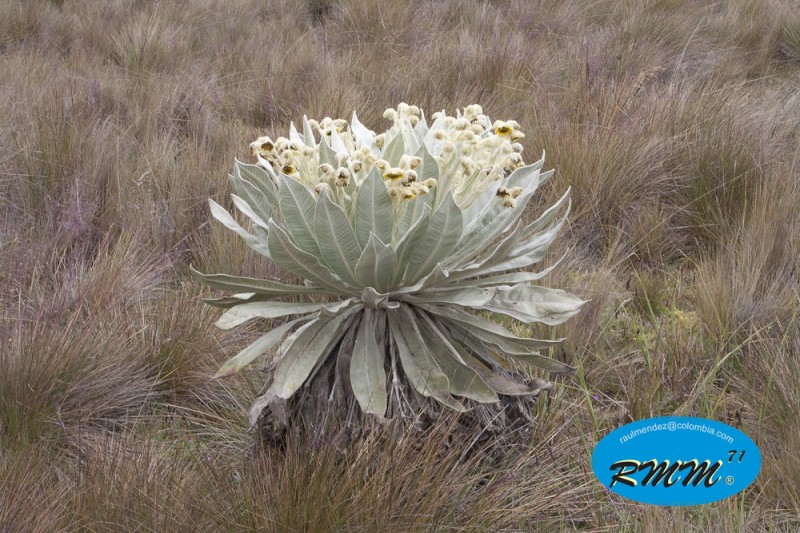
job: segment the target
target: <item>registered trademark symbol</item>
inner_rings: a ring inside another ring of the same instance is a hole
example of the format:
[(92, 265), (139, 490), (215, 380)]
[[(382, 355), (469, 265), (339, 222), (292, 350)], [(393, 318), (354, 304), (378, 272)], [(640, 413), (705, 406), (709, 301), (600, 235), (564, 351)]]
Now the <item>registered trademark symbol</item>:
[(734, 482), (734, 477), (729, 475), (730, 476), (726, 476), (725, 481), (726, 484), (728, 485), (732, 485)]

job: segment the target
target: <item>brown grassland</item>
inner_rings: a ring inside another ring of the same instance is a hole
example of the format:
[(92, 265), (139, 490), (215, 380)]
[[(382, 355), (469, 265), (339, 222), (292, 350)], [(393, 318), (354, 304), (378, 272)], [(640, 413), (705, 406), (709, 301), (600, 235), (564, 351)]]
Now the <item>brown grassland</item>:
[[(573, 531), (797, 531), (800, 527), (800, 269), (800, 5), (790, 0), (496, 0), (393, 1), (359, 0), (184, 0), (160, 3), (140, 0), (4, 0), (0, 2), (0, 531)], [(429, 112), (480, 103), (491, 118), (517, 120), (524, 126), (527, 161), (544, 150), (555, 175), (540, 193), (539, 210), (572, 186), (573, 212), (548, 261), (571, 249), (570, 257), (544, 281), (592, 300), (576, 318), (557, 328), (536, 327), (527, 333), (567, 339), (553, 355), (578, 367), (577, 377), (557, 378), (557, 389), (541, 402), (529, 449), (497, 454), (500, 441), (470, 453), (445, 416), (433, 429), (397, 440), (377, 433), (349, 452), (324, 443), (290, 440), (284, 455), (259, 446), (247, 427), (246, 410), (265, 378), (258, 368), (222, 381), (209, 380), (219, 366), (270, 324), (230, 333), (213, 329), (216, 313), (199, 300), (210, 292), (187, 273), (190, 263), (204, 271), (259, 276), (280, 274), (209, 218), (208, 197), (229, 206), (227, 176), (235, 158), (249, 160), (247, 144), (261, 134), (279, 135), (303, 117), (349, 117), (353, 110), (373, 129), (385, 127), (381, 112), (405, 100)], [(606, 432), (631, 420), (673, 414), (707, 417), (738, 427), (757, 441), (763, 455), (763, 470), (748, 490), (720, 502), (698, 507), (670, 508), (640, 505), (605, 492), (590, 472), (591, 449)]]

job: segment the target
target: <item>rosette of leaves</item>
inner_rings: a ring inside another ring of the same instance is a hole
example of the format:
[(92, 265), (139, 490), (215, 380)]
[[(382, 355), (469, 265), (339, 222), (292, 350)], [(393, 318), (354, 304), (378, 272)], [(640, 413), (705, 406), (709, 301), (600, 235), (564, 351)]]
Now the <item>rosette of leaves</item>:
[[(219, 274), (195, 274), (208, 285), (234, 294), (206, 302), (226, 309), (215, 325), (228, 330), (255, 318), (287, 320), (261, 336), (220, 368), (217, 378), (235, 372), (277, 347), (271, 381), (251, 411), (251, 422), (271, 403), (292, 398), (303, 388), (324, 380), (327, 390), (355, 399), (363, 412), (382, 417), (400, 412), (413, 394), (462, 412), (474, 405), (498, 402), (501, 396), (535, 396), (543, 386), (538, 379), (532, 386), (512, 377), (514, 369), (532, 366), (556, 373), (572, 371), (568, 365), (540, 354), (559, 341), (519, 337), (486, 317), (495, 312), (525, 323), (559, 324), (577, 313), (584, 301), (566, 292), (533, 284), (551, 269), (535, 272), (527, 268), (541, 261), (568, 216), (568, 193), (529, 224), (519, 220), (537, 189), (553, 172), (541, 172), (544, 159), (525, 166), (520, 159), (505, 169), (488, 155), (465, 169), (463, 153), (476, 154), (477, 143), (502, 146), (510, 127), (492, 127), (484, 117), (470, 140), (456, 143), (459, 122), (467, 113), (448, 118), (441, 112), (430, 128), (419, 112), (416, 122), (396, 111), (393, 126), (380, 138), (354, 118), (330, 130), (304, 119), (303, 135), (292, 126), (290, 136), (257, 150), (259, 165), (236, 162), (230, 178), (234, 188), (233, 204), (250, 223), (248, 229), (222, 207), (211, 200), (211, 214), (264, 257), (304, 280), (302, 285)], [(429, 185), (409, 195), (391, 188), (409, 190), (421, 182)], [(336, 169), (349, 168), (348, 180), (335, 178)], [(404, 168), (413, 181), (401, 180), (396, 173)]]

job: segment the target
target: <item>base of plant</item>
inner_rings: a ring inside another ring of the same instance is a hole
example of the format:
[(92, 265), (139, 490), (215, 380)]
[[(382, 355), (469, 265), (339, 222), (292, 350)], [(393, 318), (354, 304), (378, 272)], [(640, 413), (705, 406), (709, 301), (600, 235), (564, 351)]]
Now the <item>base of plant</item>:
[(268, 380), (250, 412), (252, 424), (264, 446), (279, 450), (284, 449), (288, 438), (296, 438), (311, 446), (332, 446), (344, 452), (372, 431), (393, 432), (398, 440), (411, 432), (425, 433), (447, 418), (453, 432), (462, 435), (479, 435), (473, 445), (480, 446), (500, 436), (505, 444), (528, 443), (536, 422), (536, 403), (548, 398), (540, 392), (553, 390), (553, 384), (543, 379), (525, 380), (521, 375), (505, 372), (505, 377), (526, 384), (536, 390), (535, 394), (523, 396), (500, 396), (500, 402), (485, 404), (463, 399), (466, 412), (458, 413), (435, 400), (419, 394), (401, 375), (394, 379), (390, 372), (387, 417), (380, 417), (363, 412), (351, 391), (347, 372), (336, 368), (336, 359), (331, 359), (289, 400), (266, 395), (273, 381)]

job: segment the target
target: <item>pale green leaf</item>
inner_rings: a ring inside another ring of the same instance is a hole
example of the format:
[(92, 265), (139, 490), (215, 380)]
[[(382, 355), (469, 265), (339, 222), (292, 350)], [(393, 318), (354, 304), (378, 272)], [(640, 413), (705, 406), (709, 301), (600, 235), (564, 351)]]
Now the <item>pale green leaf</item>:
[(387, 291), (397, 260), (395, 252), (389, 245), (385, 244), (371, 232), (369, 238), (357, 263), (355, 269), (356, 280), (361, 286), (374, 288), (379, 292), (383, 293)]
[(466, 362), (471, 369), (475, 371), (488, 386), (497, 393), (512, 396), (523, 396), (536, 394), (539, 391), (531, 388), (526, 385), (505, 377), (494, 372), (471, 354), (465, 347), (454, 341), (452, 345)]
[(355, 229), (359, 244), (364, 248), (370, 237), (370, 233), (374, 233), (382, 242), (387, 243), (391, 242), (393, 224), (392, 201), (384, 184), (377, 167), (373, 167), (359, 188), (355, 201)]
[(434, 212), (427, 226), (427, 231), (415, 248), (411, 257), (407, 281), (412, 282), (416, 281), (428, 274), (437, 264), (452, 253), (458, 245), (462, 230), (462, 214), (460, 209), (453, 200), (452, 196), (448, 194), (439, 209)]
[(448, 279), (442, 282), (443, 287), (457, 286), (461, 288), (478, 287), (487, 287), (503, 285), (512, 285), (539, 280), (554, 270), (562, 261), (567, 256), (566, 252), (563, 256), (547, 268), (537, 272), (531, 272), (525, 271), (500, 274), (486, 275), (482, 272), (479, 273), (480, 277), (475, 275), (465, 276), (459, 279), (455, 274)]
[[(439, 163), (439, 176), (435, 191), (435, 200), (432, 206), (435, 213), (448, 197), (455, 194), (450, 184), (460, 163), (462, 150), (462, 144), (458, 143), (452, 156), (448, 158), (446, 163)], [(455, 201), (455, 197), (452, 199)]]
[(368, 147), (373, 155), (377, 157), (381, 154), (374, 144), (374, 139), (376, 135), (372, 130), (370, 130), (359, 121), (355, 112), (354, 111), (350, 125), (350, 130), (358, 148)]
[(271, 219), (269, 234), (269, 247), (274, 261), (287, 270), (320, 286), (346, 292), (347, 287), (344, 282), (333, 273), (314, 256), (299, 249), (292, 241), (286, 232)]
[(429, 290), (415, 294), (407, 294), (399, 293), (397, 298), (408, 303), (418, 304), (451, 305), (481, 309), (490, 302), (497, 292), (497, 287), (471, 288), (450, 287), (433, 290)]
[(307, 117), (305, 115), (303, 118), (303, 139), (306, 145), (313, 148), (317, 146), (313, 130)]
[(204, 274), (190, 267), (191, 273), (208, 285), (217, 289), (229, 291), (254, 293), (265, 296), (274, 297), (307, 294), (336, 295), (339, 291), (321, 287), (290, 285), (278, 282), (254, 278), (234, 276), (223, 274)]
[[(524, 192), (517, 198), (515, 207), (509, 208), (503, 206), (499, 198), (491, 198), (482, 212), (475, 217), (465, 230), (459, 249), (459, 255), (457, 259), (448, 263), (448, 267), (457, 267), (477, 256), (500, 235), (508, 230), (510, 225), (519, 219), (533, 195), (538, 183), (534, 181), (523, 185)], [(496, 193), (498, 187), (494, 186), (488, 188)]]
[(473, 262), (453, 271), (453, 279), (466, 278), (483, 273), (486, 273), (490, 268), (502, 263), (507, 260), (510, 253), (516, 248), (519, 243), (523, 233), (522, 221), (518, 221), (513, 230), (491, 249)]
[(290, 140), (295, 142), (302, 146), (306, 143), (301, 135), (300, 135), (293, 122), (290, 122), (290, 126), (289, 137)]
[(423, 140), (426, 136), (428, 131), (428, 127), (423, 113), (421, 112), (422, 115), (419, 121), (414, 128), (414, 133), (418, 141), (418, 143), (422, 143)]
[(564, 213), (561, 217), (561, 224), (569, 215), (572, 206), (572, 202), (569, 197), (571, 189), (567, 187), (567, 190), (556, 203), (546, 209), (544, 213), (538, 218), (526, 226), (522, 232), (524, 236), (524, 241), (529, 243), (533, 236), (539, 233), (546, 227), (552, 227), (551, 222), (555, 220), (562, 208), (566, 205), (566, 209)]
[(330, 318), (356, 305), (360, 305), (362, 304), (352, 297), (351, 298), (337, 302), (320, 304), (321, 305), (319, 313), (319, 318)]
[(420, 147), (419, 142), (409, 121), (406, 119), (402, 121), (400, 128), (400, 133), (403, 139), (404, 149), (404, 154), (413, 154), (417, 152)]
[(278, 187), (277, 178), (272, 174), (272, 170), (266, 170), (260, 166), (243, 163), (237, 160), (234, 167), (234, 175), (242, 180), (251, 184), (257, 188), (265, 197), (273, 209), (279, 209)]
[(299, 323), (313, 318), (313, 314), (297, 319), (272, 329), (242, 350), (237, 355), (230, 359), (220, 368), (212, 379), (216, 379), (234, 374), (274, 347), (290, 329)]
[(268, 301), (277, 297), (277, 295), (269, 295), (250, 293), (240, 293), (229, 296), (217, 298), (202, 298), (203, 302), (209, 305), (220, 308), (228, 308), (245, 303), (260, 301)]
[[(271, 218), (272, 214), (271, 209), (269, 212), (261, 209), (253, 209), (247, 201), (235, 194), (231, 194), (231, 198), (235, 206), (240, 212), (251, 220), (255, 225), (260, 227), (263, 229), (268, 229), (267, 221)], [(266, 218), (263, 218), (264, 215), (270, 215)]]
[(423, 306), (423, 308), (436, 317), (449, 323), (455, 322), (466, 331), (478, 336), (485, 341), (496, 345), (504, 351), (511, 353), (519, 353), (524, 354), (540, 349), (547, 349), (559, 344), (561, 340), (543, 340), (517, 336), (500, 325), (457, 308), (441, 306)]
[(337, 163), (336, 152), (332, 149), (324, 135), (320, 138), (319, 147), (319, 163), (322, 164), (326, 163), (329, 164), (335, 168), (337, 167)]
[(413, 327), (414, 320), (408, 318), (408, 309), (404, 310), (405, 306), (401, 306), (401, 309), (387, 311), (388, 320), (391, 330), (392, 339), (396, 347), (404, 373), (416, 390), (424, 396), (434, 398), (440, 402), (460, 412), (466, 411), (465, 407), (454, 399), (448, 392), (449, 384), (447, 376), (438, 367), (432, 356), (420, 339), (419, 334)]
[(430, 219), (431, 207), (425, 206), (422, 214), (407, 231), (405, 231), (394, 246), (397, 258), (397, 265), (392, 280), (392, 288), (396, 287), (402, 284), (402, 280), (406, 277), (412, 255), (421, 239), (425, 236)]
[(557, 325), (574, 316), (586, 302), (563, 290), (524, 284), (520, 284), (509, 288), (499, 286), (494, 297), (480, 308), (507, 315), (526, 323), (540, 322), (549, 325)]
[(268, 258), (271, 258), (268, 246), (267, 241), (259, 237), (252, 234), (246, 230), (221, 206), (209, 198), (209, 204), (212, 216), (223, 224), (224, 226), (238, 234), (248, 246), (258, 253)]
[(491, 262), (481, 265), (479, 269), (462, 271), (459, 275), (465, 277), (471, 277), (477, 275), (487, 275), (530, 266), (537, 263), (543, 259), (554, 239), (561, 229), (567, 218), (563, 218), (549, 228), (534, 236), (530, 237), (529, 241), (519, 245), (504, 259), (498, 259)]
[(350, 364), (350, 381), (353, 392), (362, 409), (366, 413), (384, 416), (387, 408), (386, 372), (384, 368), (385, 356), (383, 344), (379, 345), (375, 335), (378, 328), (378, 320), (386, 320), (383, 312), (365, 309), (359, 326)]
[(330, 319), (316, 319), (300, 330), (298, 335), (292, 339), (290, 344), (285, 343), (281, 350), (282, 357), (273, 375), (273, 382), (270, 388), (279, 398), (288, 399), (302, 386), (315, 366), (324, 359), (346, 331), (345, 323), (356, 311), (361, 310), (360, 306), (355, 306)]
[(229, 330), (250, 320), (256, 318), (272, 319), (282, 317), (289, 315), (310, 313), (319, 311), (322, 304), (316, 303), (272, 302), (254, 302), (244, 303), (231, 308), (224, 312), (220, 318), (216, 321), (215, 326), (224, 330)]
[(316, 237), (316, 198), (304, 185), (289, 177), (281, 177), (282, 183), (280, 191), (280, 206), (287, 232), (291, 237), (294, 245), (303, 251), (316, 256), (320, 253)]
[[(479, 329), (467, 329), (460, 324), (444, 321), (453, 335), (472, 350), (484, 357), (490, 358), (505, 369), (510, 370), (508, 363), (504, 358), (511, 358), (553, 373), (574, 373), (574, 368), (560, 361), (541, 355), (537, 352), (525, 349), (502, 337), (496, 336)], [(494, 350), (499, 350), (504, 356), (502, 357)]]
[(494, 403), (500, 399), (475, 370), (469, 366), (455, 347), (452, 340), (434, 323), (423, 312), (415, 313), (418, 319), (421, 337), (439, 367), (448, 378), (448, 391), (452, 394), (468, 398), (483, 403)]
[(273, 206), (270, 199), (260, 188), (240, 176), (239, 167), (234, 167), (234, 175), (229, 175), (229, 179), (234, 187), (236, 194), (247, 203), (246, 211), (239, 209), (255, 222), (263, 226), (263, 222), (268, 220), (273, 216), (274, 212)]
[(330, 137), (331, 147), (336, 154), (341, 155), (348, 155), (349, 153), (346, 146), (340, 136), (336, 128), (332, 128), (330, 131), (331, 133)]
[(319, 245), (320, 257), (329, 268), (343, 279), (355, 286), (359, 286), (355, 272), (355, 267), (361, 255), (362, 251), (347, 217), (341, 207), (331, 201), (328, 195), (322, 194), (317, 202), (316, 211), (316, 229)]
[(366, 287), (362, 292), (360, 297), (365, 307), (371, 309), (395, 309), (399, 307), (399, 302), (390, 299), (390, 294), (386, 293), (385, 294), (379, 293), (372, 287)]
[(397, 167), (404, 152), (404, 141), (402, 133), (398, 132), (395, 136), (388, 141), (382, 153), (382, 158), (387, 161), (393, 167)]

